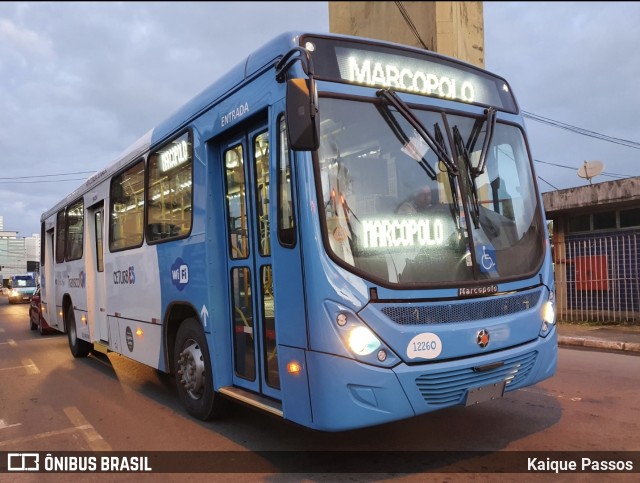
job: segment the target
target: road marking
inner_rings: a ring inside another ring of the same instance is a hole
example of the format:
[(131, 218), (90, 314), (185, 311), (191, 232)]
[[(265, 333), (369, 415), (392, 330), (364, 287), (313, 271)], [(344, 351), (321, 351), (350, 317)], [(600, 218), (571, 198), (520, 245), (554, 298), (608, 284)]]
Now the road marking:
[(36, 365), (35, 365), (31, 359), (22, 359), (22, 361), (21, 361), (27, 372), (27, 374), (33, 375), (35, 374), (39, 374), (40, 372)]
[(17, 343), (12, 339), (7, 339), (7, 341), (5, 342), (0, 342), (0, 345), (5, 344), (7, 344), (12, 347), (17, 347)]
[(89, 444), (93, 451), (112, 451), (111, 447), (99, 434), (95, 429), (84, 417), (76, 407), (67, 407), (63, 410), (72, 423), (77, 429), (81, 430), (82, 434)]
[(36, 435), (24, 437), (6, 441), (0, 441), (0, 447), (14, 446), (18, 444), (24, 443), (28, 443), (32, 441), (43, 439), (59, 435), (72, 433), (77, 431), (79, 429), (72, 427), (61, 430), (53, 431), (42, 433)]
[(9, 425), (5, 423), (6, 422), (2, 419), (0, 419), (0, 429), (4, 429), (12, 427), (20, 426), (21, 424), (22, 423), (9, 424)]
[[(46, 432), (34, 435), (6, 441), (0, 441), (0, 448), (5, 447), (14, 447), (19, 444), (32, 442), (32, 441), (44, 439), (56, 436), (74, 433), (79, 431), (88, 443), (93, 451), (112, 451), (112, 449), (87, 420), (82, 415), (78, 409), (74, 407), (68, 407), (63, 409), (73, 426), (65, 429)], [(0, 419), (0, 429), (21, 425), (21, 423), (11, 425), (3, 426), (4, 421)]]
[(4, 371), (11, 370), (20, 369), (24, 368), (28, 374), (32, 375), (41, 373), (31, 359), (23, 359), (21, 361), (23, 365), (3, 368), (0, 368), (0, 371)]

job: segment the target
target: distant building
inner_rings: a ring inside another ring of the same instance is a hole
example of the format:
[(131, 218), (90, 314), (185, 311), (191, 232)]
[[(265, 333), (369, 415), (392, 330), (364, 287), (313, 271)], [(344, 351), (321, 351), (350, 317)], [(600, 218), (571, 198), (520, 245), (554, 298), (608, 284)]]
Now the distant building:
[(0, 277), (3, 281), (3, 285), (6, 286), (8, 279), (11, 275), (22, 274), (29, 272), (39, 272), (40, 248), (40, 234), (34, 234), (29, 237), (17, 237), (18, 231), (4, 231), (3, 217), (0, 215)]
[(640, 321), (640, 177), (635, 177), (545, 193), (543, 199), (546, 214), (553, 224), (552, 242), (556, 280), (557, 306), (560, 320), (635, 321)]

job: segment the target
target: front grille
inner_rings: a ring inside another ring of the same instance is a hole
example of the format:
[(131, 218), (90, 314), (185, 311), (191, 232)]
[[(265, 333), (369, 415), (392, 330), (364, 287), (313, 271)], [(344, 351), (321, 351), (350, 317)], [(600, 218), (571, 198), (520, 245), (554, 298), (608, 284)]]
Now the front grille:
[(439, 406), (448, 406), (463, 403), (467, 390), (495, 383), (506, 380), (505, 391), (516, 389), (528, 376), (536, 361), (537, 351), (529, 353), (505, 360), (503, 366), (486, 372), (475, 372), (472, 367), (426, 374), (416, 377), (416, 383), (417, 387), (425, 401), (430, 405)]
[(475, 320), (486, 319), (512, 314), (527, 310), (537, 304), (543, 290), (537, 290), (525, 293), (520, 293), (508, 296), (502, 296), (467, 302), (445, 303), (436, 303), (425, 305), (397, 306), (386, 306), (381, 309), (383, 313), (397, 324), (406, 325), (438, 324), (471, 321)]

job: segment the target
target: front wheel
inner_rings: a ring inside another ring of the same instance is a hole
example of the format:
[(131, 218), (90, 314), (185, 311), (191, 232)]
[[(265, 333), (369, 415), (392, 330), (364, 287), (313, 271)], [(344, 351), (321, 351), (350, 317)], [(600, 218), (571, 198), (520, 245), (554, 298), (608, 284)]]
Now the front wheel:
[(69, 345), (72, 355), (76, 358), (82, 358), (88, 355), (92, 348), (92, 344), (77, 337), (77, 332), (74, 312), (72, 307), (69, 307), (66, 312), (65, 319), (68, 335)]
[(177, 333), (174, 349), (173, 360), (177, 390), (181, 400), (187, 411), (191, 416), (204, 421), (221, 416), (224, 412), (226, 403), (219, 394), (213, 390), (213, 381), (209, 351), (201, 324), (195, 318), (189, 318), (182, 323)]

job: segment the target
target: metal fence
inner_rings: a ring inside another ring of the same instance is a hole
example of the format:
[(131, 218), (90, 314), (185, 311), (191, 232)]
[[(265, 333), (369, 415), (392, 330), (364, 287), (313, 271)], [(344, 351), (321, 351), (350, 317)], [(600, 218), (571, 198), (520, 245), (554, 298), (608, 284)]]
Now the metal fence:
[(640, 276), (638, 255), (640, 251), (640, 233), (622, 233), (605, 236), (593, 235), (571, 238), (562, 243), (554, 243), (554, 261), (558, 318), (562, 321), (635, 322), (640, 322)]

